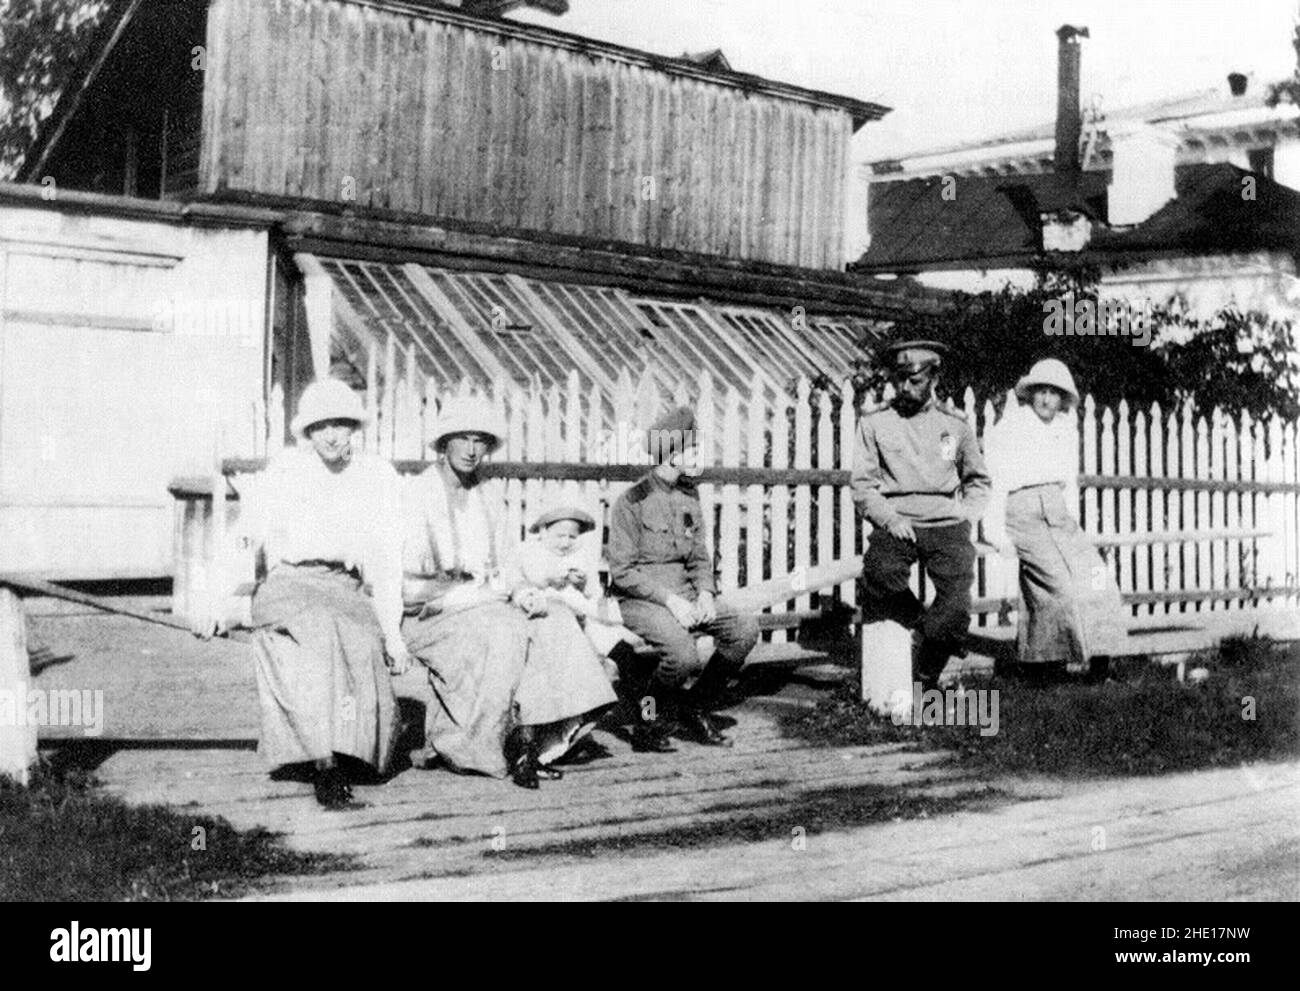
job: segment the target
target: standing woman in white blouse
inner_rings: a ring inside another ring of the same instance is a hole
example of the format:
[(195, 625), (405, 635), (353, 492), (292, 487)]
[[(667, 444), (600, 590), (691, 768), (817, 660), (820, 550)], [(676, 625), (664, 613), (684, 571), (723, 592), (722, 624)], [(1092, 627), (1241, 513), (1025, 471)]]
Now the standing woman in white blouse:
[(1119, 651), (1125, 633), (1122, 601), (1108, 569), (1078, 522), (1078, 431), (1073, 409), (1080, 398), (1068, 368), (1055, 358), (1039, 361), (1016, 385), (1017, 404), (1009, 403), (1000, 421), (987, 432), (986, 459), (993, 483), (992, 501), (985, 518), (986, 536), (1005, 556), (1018, 556), (1022, 605), (1018, 633), (1018, 653), (1021, 664), (1064, 664), (1073, 674), (1104, 670), (1105, 659)]
[(389, 463), (353, 447), (355, 431), (369, 419), (359, 399), (344, 382), (326, 379), (306, 388), (291, 428), (300, 441), (272, 460), (251, 499), (240, 528), (265, 551), (266, 575), (256, 587), (252, 600), (262, 732), (259, 750), (272, 766), (307, 763), (313, 766), (316, 799), (328, 809), (353, 807), (348, 770), (338, 757), (353, 758), (382, 773), (389, 763), (398, 727), (396, 701), (389, 681), (410, 663), (401, 635), (401, 553), (397, 474)]

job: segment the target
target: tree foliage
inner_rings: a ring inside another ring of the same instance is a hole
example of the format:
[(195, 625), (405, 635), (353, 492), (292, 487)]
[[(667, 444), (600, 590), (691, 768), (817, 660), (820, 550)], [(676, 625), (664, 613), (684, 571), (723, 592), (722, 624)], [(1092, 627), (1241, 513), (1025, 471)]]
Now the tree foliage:
[[(1035, 286), (1027, 291), (1009, 286), (995, 292), (957, 295), (953, 309), (939, 317), (919, 317), (900, 323), (891, 336), (895, 339), (926, 338), (946, 343), (950, 349), (943, 376), (945, 393), (959, 398), (967, 388), (998, 403), (1035, 361), (1053, 356), (1069, 366), (1080, 390), (1106, 406), (1126, 399), (1130, 405), (1147, 406), (1157, 401), (1166, 410), (1221, 408), (1234, 417), (1245, 411), (1256, 418), (1278, 415), (1289, 421), (1300, 415), (1300, 341), (1293, 323), (1260, 312), (1225, 309), (1206, 319), (1191, 316), (1178, 298), (1151, 308), (1151, 346), (1135, 346), (1136, 338), (1127, 336), (1049, 336), (1043, 326), (1051, 304), (1071, 292), (1077, 299), (1097, 299), (1098, 272), (1090, 269), (1040, 272)], [(864, 375), (864, 386), (882, 387), (886, 373), (877, 361)]]
[(112, 0), (0, 0), (0, 178), (12, 175), (36, 135), (40, 122), (48, 115), (78, 62), (85, 54), (91, 39), (113, 5)]

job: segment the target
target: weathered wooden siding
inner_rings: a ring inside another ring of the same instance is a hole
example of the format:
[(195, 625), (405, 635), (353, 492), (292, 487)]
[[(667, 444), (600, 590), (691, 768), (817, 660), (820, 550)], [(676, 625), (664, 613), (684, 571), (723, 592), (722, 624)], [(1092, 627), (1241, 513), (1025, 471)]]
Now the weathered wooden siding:
[(209, 62), (204, 113), (203, 187), (357, 203), (439, 217), (810, 267), (840, 268), (844, 185), (852, 123), (848, 111), (763, 93), (494, 31), (490, 24), (345, 0), (212, 0), (208, 28)]

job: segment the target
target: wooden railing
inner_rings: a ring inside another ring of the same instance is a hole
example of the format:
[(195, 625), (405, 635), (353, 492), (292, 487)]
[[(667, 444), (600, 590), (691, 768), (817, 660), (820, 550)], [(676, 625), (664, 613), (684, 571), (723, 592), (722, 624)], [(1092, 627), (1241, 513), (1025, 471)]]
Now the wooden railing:
[[(1087, 397), (1080, 408), (1081, 522), (1106, 553), (1122, 593), (1136, 616), (1171, 611), (1228, 609), (1293, 601), (1300, 581), (1300, 495), (1295, 424), (1234, 422), (1222, 414), (1163, 416), (1158, 408), (1132, 415), (1126, 405), (1099, 411)], [(694, 395), (705, 467), (699, 486), (724, 588), (785, 575), (796, 569), (862, 554), (870, 528), (858, 525), (849, 487), (857, 418), (852, 386), (816, 390), (805, 380), (775, 402), (743, 403), (734, 389), (716, 398), (709, 375), (702, 376)], [(647, 470), (645, 452), (610, 444), (611, 433), (644, 426), (666, 399), (644, 381), (610, 398), (578, 388), (576, 375), (568, 392), (519, 390), (512, 383), (489, 394), (507, 423), (507, 442), (485, 474), (506, 480), (506, 516), (521, 534), (529, 516), (558, 491), (585, 504), (600, 519), (620, 492)], [(215, 519), (210, 494), (220, 486), (227, 515), (266, 461), (261, 457), (224, 458), (209, 477), (177, 479), (177, 610), (185, 611), (212, 586)], [(377, 402), (381, 423), (369, 427), (362, 441), (387, 452), (417, 452), (433, 434), (439, 397), (431, 391), (423, 404)], [(977, 626), (995, 623), (1015, 596), (1015, 564), (983, 552), (973, 588)], [(857, 606), (854, 584), (847, 581), (832, 592), (804, 594), (764, 621), (779, 632), (833, 603), (850, 612)], [(271, 433), (257, 451), (273, 456), (287, 419), (282, 397), (274, 394), (265, 414)], [(994, 418), (993, 405), (967, 394), (962, 409), (979, 434)], [(413, 457), (393, 459), (403, 477), (419, 472), (430, 463)], [(684, 385), (672, 399), (688, 400)]]

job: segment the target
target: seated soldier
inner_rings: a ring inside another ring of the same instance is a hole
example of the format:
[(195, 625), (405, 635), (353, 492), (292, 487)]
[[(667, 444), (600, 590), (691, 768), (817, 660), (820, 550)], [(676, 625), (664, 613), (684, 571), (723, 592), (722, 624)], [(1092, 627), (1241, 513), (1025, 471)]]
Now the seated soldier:
[[(608, 551), (612, 594), (618, 598), (623, 624), (653, 648), (654, 667), (648, 679), (637, 685), (637, 718), (633, 731), (633, 748), (639, 752), (673, 752), (667, 736), (670, 725), (681, 738), (712, 746), (731, 746), (712, 716), (731, 677), (738, 671), (759, 638), (755, 617), (722, 611), (716, 606), (712, 551), (705, 542), (704, 522), (694, 480), (699, 474), (694, 414), (687, 408), (677, 408), (659, 420), (650, 431), (647, 445), (656, 466), (618, 499), (612, 508)], [(702, 671), (696, 652), (695, 635), (712, 635), (717, 650)], [(683, 691), (685, 681), (699, 673), (693, 688)]]

